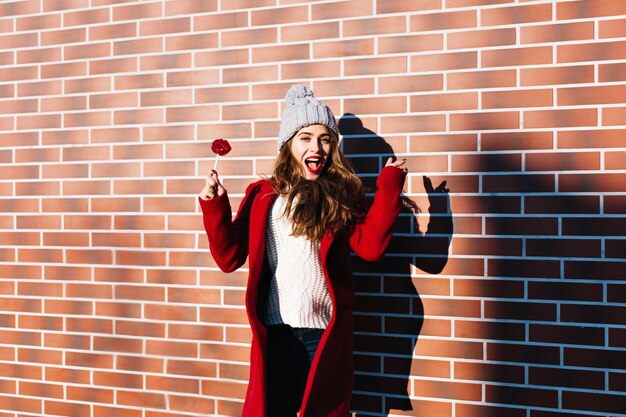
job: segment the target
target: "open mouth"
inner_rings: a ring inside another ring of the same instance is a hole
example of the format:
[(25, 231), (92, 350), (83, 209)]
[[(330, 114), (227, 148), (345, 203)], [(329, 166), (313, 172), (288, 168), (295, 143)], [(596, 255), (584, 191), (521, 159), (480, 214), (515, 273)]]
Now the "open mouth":
[(324, 159), (320, 157), (311, 157), (304, 160), (307, 169), (310, 173), (317, 174), (320, 172), (324, 165)]

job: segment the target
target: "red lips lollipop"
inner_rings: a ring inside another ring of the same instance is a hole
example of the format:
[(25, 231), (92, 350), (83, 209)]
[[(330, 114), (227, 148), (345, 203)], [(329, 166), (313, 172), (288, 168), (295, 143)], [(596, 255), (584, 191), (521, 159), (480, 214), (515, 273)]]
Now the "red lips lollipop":
[(217, 139), (212, 142), (211, 146), (211, 150), (216, 154), (217, 154), (213, 170), (216, 170), (218, 160), (220, 156), (224, 156), (230, 152), (232, 148), (228, 141), (224, 139)]

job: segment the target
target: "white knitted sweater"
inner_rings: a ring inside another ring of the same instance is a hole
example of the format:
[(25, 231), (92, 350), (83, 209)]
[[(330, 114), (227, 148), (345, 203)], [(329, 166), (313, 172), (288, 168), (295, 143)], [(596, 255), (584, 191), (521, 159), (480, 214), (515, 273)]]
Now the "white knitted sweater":
[(322, 267), (320, 253), (320, 243), (311, 241), (302, 236), (296, 237), (292, 236), (292, 225), (289, 219), (283, 215), (286, 205), (286, 199), (279, 195), (273, 205), (268, 219), (266, 231), (266, 253), (271, 275), (268, 298), (262, 319), (266, 325), (279, 324), (287, 324), (293, 327), (314, 328), (323, 329), (327, 327), (332, 314), (332, 303)]

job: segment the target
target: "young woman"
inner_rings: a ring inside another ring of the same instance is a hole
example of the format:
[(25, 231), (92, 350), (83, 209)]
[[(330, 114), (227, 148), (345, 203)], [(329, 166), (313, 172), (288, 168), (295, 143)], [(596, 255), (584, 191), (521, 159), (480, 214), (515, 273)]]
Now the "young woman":
[(249, 277), (245, 302), (252, 331), (250, 380), (243, 410), (243, 417), (294, 417), (298, 411), (301, 417), (344, 417), (349, 415), (353, 373), (352, 359), (354, 283), (349, 260), (351, 248), (365, 260), (376, 261), (382, 257), (392, 235), (392, 227), (401, 207), (400, 195), (407, 170), (404, 161), (392, 162), (390, 157), (380, 174), (372, 207), (366, 211), (362, 184), (339, 149), (337, 123), (330, 109), (316, 99), (307, 87), (296, 84), (286, 95), (287, 105), (281, 121), (278, 156), (272, 177), (255, 182), (248, 187), (235, 219), (231, 221), (231, 209), (226, 191), (215, 171), (210, 172), (199, 197), (211, 252), (218, 266), (225, 272), (237, 270), (249, 257)]

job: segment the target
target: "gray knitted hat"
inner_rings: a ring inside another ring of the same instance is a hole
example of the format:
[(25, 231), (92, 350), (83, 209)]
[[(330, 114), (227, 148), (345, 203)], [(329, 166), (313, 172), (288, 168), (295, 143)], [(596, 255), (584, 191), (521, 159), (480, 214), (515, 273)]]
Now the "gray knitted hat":
[(337, 123), (333, 114), (329, 107), (325, 105), (315, 98), (312, 91), (307, 87), (303, 85), (293, 85), (286, 94), (285, 98), (287, 105), (282, 117), (278, 142), (278, 150), (301, 128), (307, 126), (317, 124), (325, 125), (338, 136), (339, 135)]

